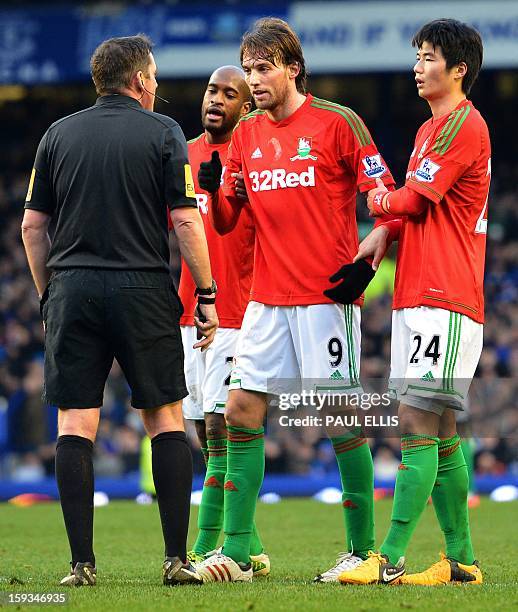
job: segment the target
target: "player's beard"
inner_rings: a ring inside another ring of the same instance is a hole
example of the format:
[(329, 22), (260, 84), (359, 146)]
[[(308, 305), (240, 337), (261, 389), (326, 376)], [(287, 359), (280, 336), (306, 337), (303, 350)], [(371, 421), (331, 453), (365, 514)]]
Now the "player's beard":
[(202, 124), (203, 128), (211, 134), (215, 136), (223, 135), (228, 132), (231, 132), (234, 126), (237, 122), (237, 118), (229, 117), (225, 115), (222, 118), (221, 124), (217, 125), (212, 124), (204, 117), (202, 120)]
[(257, 108), (261, 110), (272, 111), (279, 106), (283, 104), (287, 97), (288, 93), (288, 84), (284, 83), (283, 85), (277, 89), (268, 89), (269, 95), (265, 101), (258, 101), (254, 99)]

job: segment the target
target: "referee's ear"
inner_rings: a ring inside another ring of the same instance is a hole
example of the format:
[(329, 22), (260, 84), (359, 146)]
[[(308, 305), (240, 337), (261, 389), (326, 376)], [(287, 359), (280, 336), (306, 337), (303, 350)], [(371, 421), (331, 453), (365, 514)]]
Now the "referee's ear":
[(139, 89), (143, 92), (145, 91), (144, 80), (144, 76), (142, 71), (138, 71), (136, 74), (137, 83), (138, 89)]

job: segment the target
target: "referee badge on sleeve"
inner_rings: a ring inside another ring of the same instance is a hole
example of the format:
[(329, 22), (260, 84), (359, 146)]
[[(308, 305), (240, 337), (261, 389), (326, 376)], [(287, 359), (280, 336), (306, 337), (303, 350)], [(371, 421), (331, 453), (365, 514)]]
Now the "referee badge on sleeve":
[(36, 172), (35, 168), (33, 168), (31, 174), (27, 193), (25, 202), (30, 202), (32, 197), (33, 188), (35, 177), (35, 172)]
[(186, 197), (195, 198), (196, 196), (194, 188), (194, 184), (193, 180), (191, 167), (188, 163), (184, 165), (185, 177), (185, 193)]

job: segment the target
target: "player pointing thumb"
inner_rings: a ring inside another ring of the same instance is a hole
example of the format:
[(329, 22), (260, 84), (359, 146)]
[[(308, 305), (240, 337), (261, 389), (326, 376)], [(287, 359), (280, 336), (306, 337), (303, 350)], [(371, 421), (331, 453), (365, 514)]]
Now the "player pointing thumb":
[(212, 151), (211, 161), (201, 162), (198, 174), (198, 182), (200, 187), (210, 193), (215, 193), (220, 187), (222, 171), (222, 166), (218, 151)]

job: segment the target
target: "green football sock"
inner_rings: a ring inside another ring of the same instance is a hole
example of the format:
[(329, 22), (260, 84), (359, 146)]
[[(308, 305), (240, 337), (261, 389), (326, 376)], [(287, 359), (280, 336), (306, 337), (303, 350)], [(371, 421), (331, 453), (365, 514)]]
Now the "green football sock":
[(366, 440), (361, 431), (356, 431), (331, 439), (339, 468), (342, 487), (342, 503), (346, 529), (347, 549), (362, 558), (366, 558), (369, 551), (374, 549), (374, 510), (373, 493), (374, 487), (372, 455)]
[(401, 441), (402, 461), (397, 474), (390, 530), (381, 547), (381, 552), (389, 557), (390, 562), (396, 564), (400, 557), (404, 557), (408, 544), (432, 491), (437, 474), (438, 464), (438, 438), (425, 435), (401, 435)]
[(150, 495), (155, 495), (156, 493), (153, 477), (152, 468), (151, 439), (147, 436), (144, 436), (141, 441), (140, 454), (140, 486), (143, 492), (147, 493)]
[(474, 461), (475, 441), (471, 438), (461, 438), (461, 445), (462, 453), (464, 456), (467, 468), (469, 483), (468, 487), (469, 493), (475, 493), (474, 470)]
[(228, 441), (227, 470), (224, 488), (224, 525), (225, 537), (223, 549), (223, 553), (238, 562), (249, 563), (251, 537), (258, 494), (264, 477), (264, 428), (252, 429), (228, 426)]
[(208, 447), (205, 447), (201, 446), (200, 449), (201, 452), (203, 457), (204, 462), (206, 466), (208, 465), (209, 453)]
[(250, 555), (255, 556), (260, 555), (264, 550), (264, 548), (258, 531), (254, 520), (254, 523), (252, 529), (251, 539), (250, 544)]
[[(227, 463), (227, 438), (207, 440), (208, 449), (200, 448), (207, 462), (207, 470), (198, 517), (199, 534), (193, 548), (197, 554), (203, 554), (217, 548), (217, 542), (223, 525), (224, 485)], [(250, 555), (260, 555), (264, 549), (254, 521), (251, 538)]]
[(217, 544), (223, 523), (223, 489), (227, 464), (227, 438), (207, 439), (207, 449), (208, 453), (207, 468), (198, 517), (198, 524), (199, 532), (193, 548), (196, 553), (202, 555), (217, 548)]
[(445, 537), (447, 557), (470, 566), (474, 560), (470, 531), (468, 509), (468, 473), (459, 437), (456, 433), (453, 437), (439, 441), (439, 454), (437, 478), (431, 495), (438, 520)]

